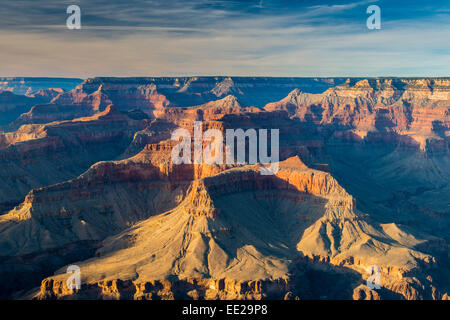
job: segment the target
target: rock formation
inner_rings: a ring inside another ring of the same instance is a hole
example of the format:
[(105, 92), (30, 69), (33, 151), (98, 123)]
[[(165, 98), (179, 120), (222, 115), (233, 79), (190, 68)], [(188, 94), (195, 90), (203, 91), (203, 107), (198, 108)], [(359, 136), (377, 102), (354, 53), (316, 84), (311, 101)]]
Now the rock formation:
[(285, 98), (278, 102), (266, 104), (265, 109), (269, 111), (280, 110), (287, 111), (293, 118), (297, 118), (301, 121), (332, 127), (333, 131), (347, 131), (338, 133), (342, 136), (351, 137), (362, 139), (396, 139), (404, 143), (413, 145), (422, 150), (427, 150), (433, 152), (448, 152), (448, 134), (450, 127), (449, 97), (450, 91), (450, 81), (446, 79), (401, 79), (367, 79), (356, 82), (353, 86), (349, 80), (344, 84), (327, 90), (320, 94), (305, 93), (297, 89), (293, 91)]
[[(61, 86), (27, 89), (25, 97), (3, 91), (3, 107), (15, 122), (0, 134), (0, 298), (62, 299), (447, 299), (450, 291), (448, 257), (450, 239), (448, 211), (450, 204), (449, 116), (450, 84), (449, 79), (330, 79), (194, 77), (190, 78), (97, 78), (87, 79), (69, 91)], [(280, 164), (275, 175), (261, 175), (262, 164), (172, 164), (171, 153), (177, 142), (170, 139), (174, 129), (184, 128), (193, 133), (193, 121), (202, 121), (203, 129), (280, 129)], [(82, 288), (77, 290), (68, 289), (66, 268), (72, 263), (81, 268)], [(380, 269), (381, 289), (371, 289), (367, 283), (372, 265)]]
[(41, 187), (63, 181), (77, 176), (97, 161), (118, 157), (126, 148), (136, 132), (143, 128), (147, 120), (135, 120), (120, 112), (113, 106), (109, 106), (102, 112), (90, 117), (38, 125), (25, 125), (19, 128), (16, 132), (0, 133), (0, 174), (3, 186), (0, 191), (0, 212), (14, 204), (18, 204), (31, 189)]

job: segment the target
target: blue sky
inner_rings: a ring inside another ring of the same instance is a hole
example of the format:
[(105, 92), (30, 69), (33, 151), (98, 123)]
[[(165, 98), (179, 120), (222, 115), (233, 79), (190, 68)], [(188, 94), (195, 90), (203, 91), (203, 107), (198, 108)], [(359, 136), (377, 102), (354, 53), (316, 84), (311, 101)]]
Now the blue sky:
[[(164, 76), (189, 75), (292, 76), (450, 76), (450, 0), (422, 1), (364, 0), (358, 1), (244, 0), (147, 0), (103, 0), (63, 1), (3, 0), (0, 12), (0, 76), (55, 76), (78, 77), (101, 76)], [(67, 5), (76, 4), (81, 8), (82, 30), (68, 30), (65, 26)], [(367, 6), (375, 4), (381, 8), (381, 30), (370, 30), (366, 28)]]

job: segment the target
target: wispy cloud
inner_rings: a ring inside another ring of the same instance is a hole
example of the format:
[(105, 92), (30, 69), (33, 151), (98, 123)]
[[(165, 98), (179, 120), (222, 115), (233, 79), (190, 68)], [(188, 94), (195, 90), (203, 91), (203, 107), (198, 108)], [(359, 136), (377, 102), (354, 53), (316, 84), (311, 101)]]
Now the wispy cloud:
[[(313, 7), (309, 1), (270, 0), (258, 1), (208, 1), (204, 0), (140, 1), (94, 1), (45, 1), (45, 6), (28, 0), (18, 0), (9, 2), (0, 13), (0, 68), (2, 75), (77, 76), (84, 77), (102, 75), (118, 76), (173, 75), (214, 75), (218, 74), (243, 75), (316, 76), (340, 75), (347, 76), (410, 75), (450, 75), (450, 45), (441, 39), (448, 37), (450, 25), (444, 5), (439, 1), (420, 10), (412, 0), (410, 7), (398, 7), (387, 1), (375, 1), (382, 9), (383, 24), (381, 30), (371, 31), (365, 27), (365, 9), (372, 1), (335, 2), (318, 0)], [(68, 3), (79, 3), (82, 9), (82, 30), (70, 31), (65, 28), (65, 9)]]

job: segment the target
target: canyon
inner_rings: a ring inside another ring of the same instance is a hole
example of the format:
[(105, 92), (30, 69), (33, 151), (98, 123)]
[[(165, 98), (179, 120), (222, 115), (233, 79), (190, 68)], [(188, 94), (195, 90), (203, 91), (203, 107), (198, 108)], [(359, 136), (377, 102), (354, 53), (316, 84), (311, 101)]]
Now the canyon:
[[(55, 80), (47, 80), (47, 86), (37, 87), (24, 81), (11, 79), (0, 88), (1, 125), (0, 140), (0, 297), (10, 299), (411, 299), (449, 299), (450, 249), (450, 78), (300, 78), (176, 77), (171, 78), (91, 78), (74, 83), (70, 88)], [(170, 138), (177, 128), (187, 129), (193, 137), (195, 121), (202, 121), (202, 130), (217, 129), (225, 134), (227, 129), (279, 129), (279, 170), (273, 175), (260, 175), (263, 164), (174, 164), (170, 154), (177, 143)], [(68, 288), (66, 268), (72, 263), (81, 268), (81, 289)], [(368, 268), (375, 265), (381, 270), (381, 289), (367, 287)]]

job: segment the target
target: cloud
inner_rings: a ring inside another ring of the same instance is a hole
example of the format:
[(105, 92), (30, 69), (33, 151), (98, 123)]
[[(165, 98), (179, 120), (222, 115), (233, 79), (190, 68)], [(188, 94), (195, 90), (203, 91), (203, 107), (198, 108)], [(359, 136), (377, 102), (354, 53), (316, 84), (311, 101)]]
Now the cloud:
[(311, 15), (316, 15), (333, 14), (347, 10), (355, 8), (359, 6), (365, 5), (377, 2), (379, 0), (367, 0), (363, 1), (360, 1), (351, 3), (343, 4), (326, 4), (311, 6), (310, 9), (312, 9), (310, 12)]
[[(317, 5), (311, 7), (310, 2), (281, 0), (273, 1), (177, 1), (96, 1), (95, 7), (91, 2), (79, 1), (82, 8), (82, 30), (66, 30), (65, 25), (65, 4), (58, 1), (47, 1), (45, 6), (36, 5), (31, 9), (27, 9), (30, 1), (18, 0), (6, 6), (6, 11), (0, 12), (0, 68), (3, 76), (72, 76), (76, 77), (109, 76), (219, 75), (318, 76), (352, 76), (409, 75), (446, 76), (450, 70), (449, 56), (450, 45), (444, 41), (450, 30), (449, 18), (440, 6), (425, 8), (426, 14), (418, 17), (414, 8), (404, 9), (381, 4), (383, 14), (382, 30), (370, 31), (365, 26), (365, 7), (369, 1), (332, 4), (328, 1), (317, 1)], [(16, 11), (25, 12), (26, 18), (11, 14)], [(402, 12), (402, 17), (396, 17), (394, 12)]]

